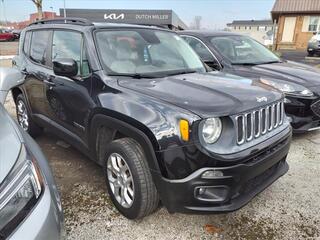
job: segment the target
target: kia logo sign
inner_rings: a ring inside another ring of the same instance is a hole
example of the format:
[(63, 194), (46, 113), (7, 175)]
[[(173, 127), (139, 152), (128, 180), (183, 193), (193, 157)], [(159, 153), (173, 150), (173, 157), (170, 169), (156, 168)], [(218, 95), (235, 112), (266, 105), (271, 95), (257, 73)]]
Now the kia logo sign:
[(124, 13), (119, 14), (113, 13), (109, 14), (104, 14), (104, 19), (106, 20), (110, 19), (108, 20), (113, 20), (124, 19)]

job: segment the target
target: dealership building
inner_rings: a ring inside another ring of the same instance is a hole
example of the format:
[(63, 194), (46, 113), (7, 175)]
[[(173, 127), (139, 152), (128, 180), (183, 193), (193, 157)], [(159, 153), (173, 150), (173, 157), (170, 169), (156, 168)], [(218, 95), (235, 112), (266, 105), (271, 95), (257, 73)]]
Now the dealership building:
[[(132, 10), (110, 9), (66, 9), (66, 17), (75, 18), (85, 18), (93, 22), (97, 22), (99, 23), (103, 22), (116, 23), (125, 23), (147, 25), (151, 25), (163, 27), (168, 28), (174, 30), (180, 30), (187, 29), (187, 25), (182, 21), (174, 11), (170, 10)], [(64, 16), (64, 9), (60, 9), (60, 16)]]

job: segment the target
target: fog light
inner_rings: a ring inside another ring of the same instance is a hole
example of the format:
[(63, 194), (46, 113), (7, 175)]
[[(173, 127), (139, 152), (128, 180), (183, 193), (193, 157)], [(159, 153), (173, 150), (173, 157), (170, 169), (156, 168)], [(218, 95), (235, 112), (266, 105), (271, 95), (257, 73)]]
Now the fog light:
[(203, 195), (205, 192), (205, 188), (199, 188), (198, 193), (200, 194), (198, 195)]
[(221, 171), (214, 170), (211, 170), (204, 172), (201, 177), (205, 179), (211, 179), (219, 177), (223, 177), (223, 172)]
[(199, 187), (195, 188), (195, 197), (200, 200), (202, 201), (215, 202), (222, 202), (226, 200), (228, 195), (229, 189), (227, 186), (207, 186), (203, 187)]

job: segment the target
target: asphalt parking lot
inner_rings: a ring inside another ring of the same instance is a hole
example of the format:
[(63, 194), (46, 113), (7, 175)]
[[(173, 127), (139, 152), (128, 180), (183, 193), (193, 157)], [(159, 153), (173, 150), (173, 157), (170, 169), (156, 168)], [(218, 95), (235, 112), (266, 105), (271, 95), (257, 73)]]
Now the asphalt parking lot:
[(307, 51), (303, 50), (295, 51), (297, 50), (282, 50), (278, 52), (282, 53), (281, 54), (281, 57), (287, 60), (295, 61), (313, 66), (315, 66), (319, 67), (320, 65), (320, 56), (310, 57), (307, 56)]
[[(89, 160), (73, 148), (50, 133), (46, 132), (36, 140), (49, 160), (61, 194), (64, 208), (66, 228), (69, 239), (203, 239), (320, 239), (320, 157), (320, 131), (294, 136), (288, 159), (290, 167), (289, 172), (258, 196), (245, 207), (234, 213), (214, 215), (197, 215), (169, 214), (163, 207), (159, 207), (158, 211), (150, 216), (138, 221), (130, 221), (121, 216), (114, 208), (107, 194), (103, 175), (101, 168)], [(4, 107), (15, 117), (15, 107), (10, 95)], [(0, 66), (10, 66), (10, 61), (0, 61)], [(0, 48), (2, 52), (4, 47), (0, 44)]]

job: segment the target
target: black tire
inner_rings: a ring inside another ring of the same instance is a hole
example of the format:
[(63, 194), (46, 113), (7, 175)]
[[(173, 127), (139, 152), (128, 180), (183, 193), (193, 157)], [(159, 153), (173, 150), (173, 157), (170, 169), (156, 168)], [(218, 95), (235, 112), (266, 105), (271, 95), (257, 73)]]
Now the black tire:
[[(19, 94), (16, 99), (15, 104), (16, 102), (16, 109), (17, 119), (20, 126), (28, 133), (34, 138), (38, 136), (42, 133), (42, 128), (41, 128), (35, 123), (31, 117), (31, 116), (27, 107), (27, 104), (23, 94)], [(28, 126), (26, 126), (20, 121), (21, 114), (18, 108), (19, 108), (20, 104), (23, 104), (24, 107), (27, 115), (27, 118)]]
[[(145, 155), (140, 145), (134, 140), (130, 138), (124, 138), (113, 141), (109, 146), (104, 163), (104, 169), (107, 185), (108, 191), (112, 201), (115, 206), (123, 215), (129, 219), (137, 219), (142, 218), (150, 214), (155, 211), (159, 204), (159, 197), (155, 186), (153, 182), (151, 174), (148, 167)], [(118, 201), (113, 193), (108, 179), (107, 168), (107, 163), (109, 158), (112, 154), (118, 154), (122, 156), (130, 170), (132, 177), (134, 185), (134, 199), (132, 205), (129, 207), (123, 207)]]
[(314, 55), (314, 52), (310, 52), (312, 51), (308, 52), (308, 56), (311, 57), (315, 56)]

